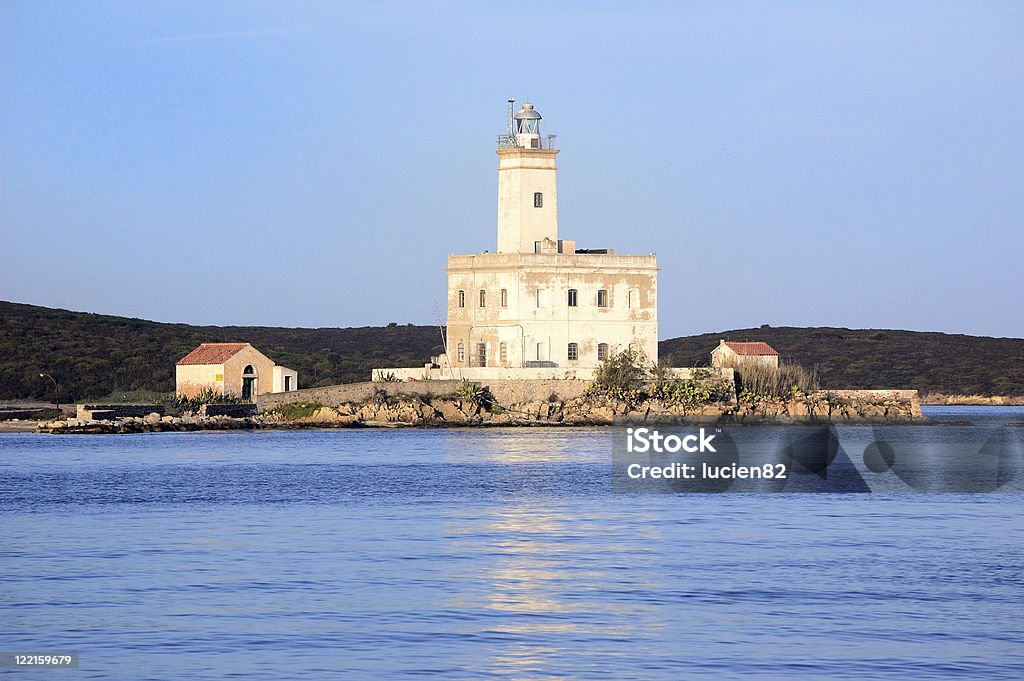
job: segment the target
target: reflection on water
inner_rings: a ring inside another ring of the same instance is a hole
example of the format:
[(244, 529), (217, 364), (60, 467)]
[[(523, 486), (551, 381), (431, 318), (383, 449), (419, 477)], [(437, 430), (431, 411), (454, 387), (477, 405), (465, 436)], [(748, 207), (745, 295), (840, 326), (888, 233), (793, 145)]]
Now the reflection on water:
[[(579, 518), (556, 496), (526, 496), (489, 509), (484, 516), (451, 515), (444, 528), (451, 541), (450, 554), (457, 555), (476, 549), (485, 560), (473, 564), (472, 572), (459, 577), (478, 586), (472, 592), (453, 595), (450, 607), (480, 612), (490, 622), (488, 655), (478, 673), (504, 673), (516, 678), (529, 678), (549, 670), (553, 661), (574, 655), (573, 642), (608, 637), (633, 641), (656, 629), (656, 608), (650, 603), (609, 599), (607, 592), (595, 593), (594, 584), (627, 584), (631, 570), (642, 563), (645, 553), (636, 544), (657, 539), (655, 532), (645, 530), (624, 540), (605, 543), (609, 513), (598, 511)], [(583, 431), (529, 429), (516, 432), (515, 437), (497, 430), (472, 439), (474, 460), (518, 466), (525, 476), (530, 474), (523, 464), (572, 464), (586, 458), (574, 444)], [(455, 437), (449, 444), (456, 445), (455, 460), (464, 455), (464, 437)], [(599, 459), (607, 454), (596, 447), (590, 454)], [(572, 494), (573, 480), (565, 481), (568, 493)], [(657, 585), (646, 581), (642, 588), (653, 590)], [(580, 546), (591, 546), (591, 550), (581, 555)], [(609, 616), (616, 624), (608, 626)]]
[[(523, 673), (540, 673), (558, 659), (572, 656), (569, 645), (606, 638), (637, 641), (660, 626), (656, 606), (649, 602), (615, 598), (607, 590), (610, 586), (617, 592), (636, 590), (657, 591), (657, 586), (643, 568), (646, 554), (639, 543), (658, 540), (653, 531), (622, 541), (609, 542), (600, 536), (608, 518), (598, 513), (585, 519), (569, 517), (567, 508), (551, 502), (524, 501), (494, 510), (486, 520), (461, 527), (464, 533), (488, 538), (487, 560), (476, 579), (480, 582), (479, 603), (464, 600), (460, 605), (496, 614), (492, 631), (499, 636), (491, 646), (487, 669)], [(582, 554), (579, 547), (589, 545), (592, 549)]]

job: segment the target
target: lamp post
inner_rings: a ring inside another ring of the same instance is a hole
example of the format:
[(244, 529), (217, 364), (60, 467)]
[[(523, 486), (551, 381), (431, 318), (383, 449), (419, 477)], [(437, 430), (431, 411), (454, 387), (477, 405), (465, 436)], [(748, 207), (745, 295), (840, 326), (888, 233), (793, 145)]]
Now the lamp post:
[(58, 418), (60, 417), (59, 390), (59, 385), (55, 378), (51, 375), (47, 373), (40, 373), (39, 376), (49, 378), (53, 383), (55, 387), (55, 396), (56, 408), (58, 412)]

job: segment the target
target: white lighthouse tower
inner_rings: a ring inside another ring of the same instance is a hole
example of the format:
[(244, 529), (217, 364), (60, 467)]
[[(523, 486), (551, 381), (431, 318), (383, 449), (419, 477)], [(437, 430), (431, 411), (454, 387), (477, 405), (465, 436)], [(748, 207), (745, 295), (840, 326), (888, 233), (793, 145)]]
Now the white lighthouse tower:
[(542, 117), (532, 104), (524, 103), (519, 111), (512, 115), (514, 100), (509, 100), (509, 134), (499, 137), (498, 210), (498, 228), (497, 249), (498, 253), (540, 253), (544, 241), (558, 242), (556, 173), (556, 157), (559, 151), (550, 147), (554, 136), (549, 136), (546, 145), (542, 143), (540, 127)]

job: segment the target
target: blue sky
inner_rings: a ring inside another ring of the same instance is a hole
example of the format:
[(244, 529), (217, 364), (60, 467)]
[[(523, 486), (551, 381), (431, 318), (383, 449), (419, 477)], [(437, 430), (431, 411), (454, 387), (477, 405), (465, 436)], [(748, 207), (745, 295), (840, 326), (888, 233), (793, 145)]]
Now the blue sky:
[(661, 337), (768, 324), (896, 328), (1024, 337), (1024, 5), (1015, 2), (517, 3), (0, 2), (0, 300), (187, 323), (340, 326), (436, 322), (435, 305), (444, 308), (446, 255), (495, 249), (496, 135), (503, 131), (506, 98), (535, 102), (547, 131), (558, 133), (560, 234), (580, 245), (659, 255)]

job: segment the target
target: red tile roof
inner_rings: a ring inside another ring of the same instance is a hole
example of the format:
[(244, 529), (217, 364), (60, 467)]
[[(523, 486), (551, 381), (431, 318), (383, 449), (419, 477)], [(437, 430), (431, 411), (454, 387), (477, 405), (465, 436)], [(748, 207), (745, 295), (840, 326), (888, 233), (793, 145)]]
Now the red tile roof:
[(726, 341), (723, 343), (738, 355), (745, 356), (778, 356), (778, 352), (765, 342), (743, 342)]
[(241, 350), (249, 346), (249, 343), (203, 343), (176, 363), (179, 365), (211, 365), (222, 364)]

